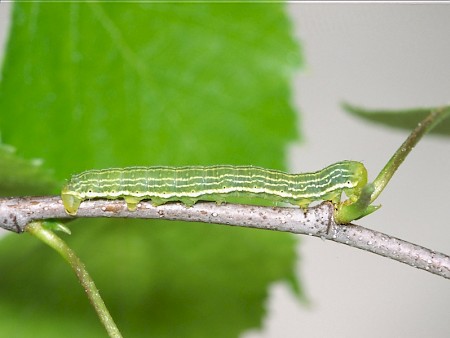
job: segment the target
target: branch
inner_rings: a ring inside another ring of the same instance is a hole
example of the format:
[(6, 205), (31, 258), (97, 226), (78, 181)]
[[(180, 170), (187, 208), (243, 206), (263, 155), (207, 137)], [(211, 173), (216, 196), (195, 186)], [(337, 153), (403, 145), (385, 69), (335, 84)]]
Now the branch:
[[(286, 232), (314, 236), (340, 243), (381, 255), (446, 278), (450, 279), (450, 257), (445, 255), (382, 233), (356, 225), (339, 225), (334, 222), (334, 207), (331, 203), (325, 202), (318, 206), (309, 208), (305, 214), (300, 208), (284, 207), (264, 207), (260, 206), (228, 204), (218, 205), (213, 202), (200, 202), (189, 208), (180, 203), (169, 203), (156, 207), (148, 202), (140, 202), (137, 211), (129, 211), (124, 200), (92, 200), (83, 202), (77, 212), (77, 217), (90, 218), (97, 218), (101, 217), (159, 219), (202, 222)], [(24, 231), (27, 224), (33, 221), (48, 219), (75, 219), (66, 213), (59, 196), (52, 197), (38, 197), (4, 198), (0, 199), (0, 227), (10, 231), (20, 233)]]

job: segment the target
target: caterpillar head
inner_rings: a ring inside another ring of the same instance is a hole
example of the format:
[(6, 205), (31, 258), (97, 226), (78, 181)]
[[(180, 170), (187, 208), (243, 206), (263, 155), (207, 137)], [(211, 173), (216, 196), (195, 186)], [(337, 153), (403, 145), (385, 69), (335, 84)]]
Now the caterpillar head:
[(367, 183), (368, 179), (367, 170), (364, 165), (360, 162), (353, 161), (349, 161), (348, 168), (351, 173), (348, 177), (347, 184), (347, 188), (344, 188), (344, 191), (348, 198), (353, 201), (356, 201), (360, 195), (363, 188)]

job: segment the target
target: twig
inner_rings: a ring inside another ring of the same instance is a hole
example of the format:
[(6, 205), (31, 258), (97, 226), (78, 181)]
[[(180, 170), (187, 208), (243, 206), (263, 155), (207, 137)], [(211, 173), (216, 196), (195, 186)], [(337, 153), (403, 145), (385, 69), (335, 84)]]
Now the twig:
[(110, 314), (97, 289), (94, 282), (87, 271), (84, 265), (72, 250), (68, 247), (66, 243), (54, 233), (44, 228), (41, 224), (41, 222), (31, 222), (26, 228), (26, 230), (58, 252), (69, 264), (77, 276), (98, 316), (105, 328), (110, 338), (121, 338), (122, 336)]
[(421, 121), (418, 124), (408, 137), (390, 159), (373, 182), (375, 188), (371, 198), (371, 203), (374, 202), (387, 185), (390, 180), (396, 171), (408, 155), (421, 139), (428, 132), (441, 122), (450, 116), (450, 106), (445, 106), (434, 110)]
[[(140, 202), (137, 211), (128, 211), (124, 200), (93, 200), (82, 202), (76, 217), (93, 218), (103, 217), (159, 219), (202, 222), (287, 232), (314, 236), (351, 246), (384, 256), (446, 278), (450, 278), (450, 257), (446, 255), (422, 247), (357, 225), (339, 225), (335, 223), (333, 218), (334, 208), (332, 204), (326, 202), (316, 207), (309, 208), (305, 214), (300, 208), (284, 207), (265, 207), (249, 205), (245, 205), (206, 203), (200, 202), (189, 208), (179, 203), (169, 203), (156, 207), (147, 202)], [(24, 231), (27, 224), (33, 221), (47, 219), (67, 219), (74, 218), (66, 213), (58, 196), (47, 197), (7, 198), (0, 199), (0, 226), (8, 230), (20, 233)]]

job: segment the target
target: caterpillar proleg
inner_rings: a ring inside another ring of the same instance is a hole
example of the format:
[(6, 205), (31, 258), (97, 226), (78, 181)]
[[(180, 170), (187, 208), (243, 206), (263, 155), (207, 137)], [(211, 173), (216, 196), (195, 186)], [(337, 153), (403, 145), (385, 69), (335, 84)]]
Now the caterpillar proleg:
[(229, 197), (240, 197), (249, 198), (256, 197), (279, 202), (285, 202), (299, 206), (304, 209), (313, 201), (328, 200), (339, 204), (343, 191), (351, 201), (356, 201), (367, 181), (367, 171), (362, 163), (354, 161), (343, 161), (331, 165), (317, 172), (297, 174), (291, 174), (280, 171), (251, 166), (237, 166), (227, 165), (172, 167), (165, 166), (147, 167), (133, 167), (109, 169), (90, 170), (72, 176), (62, 190), (61, 196), (66, 212), (71, 215), (76, 215), (79, 206), (82, 201), (88, 199), (111, 199), (124, 198), (129, 210), (135, 210), (140, 200), (151, 200), (153, 205), (160, 205), (170, 201), (180, 201), (187, 206), (191, 206), (200, 200), (226, 202)]

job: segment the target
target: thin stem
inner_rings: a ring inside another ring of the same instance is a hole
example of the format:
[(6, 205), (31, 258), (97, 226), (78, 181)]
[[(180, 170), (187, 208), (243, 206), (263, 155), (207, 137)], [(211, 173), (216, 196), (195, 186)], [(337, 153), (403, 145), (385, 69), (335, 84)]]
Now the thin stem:
[(121, 334), (114, 322), (96, 287), (94, 282), (86, 270), (84, 265), (76, 255), (73, 250), (69, 248), (65, 242), (51, 231), (44, 228), (40, 222), (32, 222), (27, 225), (26, 230), (27, 231), (57, 251), (70, 265), (76, 274), (88, 297), (110, 337), (121, 338)]
[(376, 199), (384, 189), (392, 177), (395, 172), (421, 138), (428, 132), (438, 124), (450, 115), (450, 107), (446, 107), (438, 108), (430, 113), (425, 119), (420, 122), (401, 146), (397, 150), (373, 182), (375, 188), (371, 198), (371, 202), (374, 202)]
[[(354, 225), (349, 226), (335, 224), (334, 219), (334, 205), (326, 202), (318, 206), (309, 208), (305, 211), (297, 207), (264, 207), (252, 205), (244, 205), (228, 204), (218, 205), (213, 202), (199, 202), (188, 209), (181, 203), (169, 203), (155, 207), (149, 202), (142, 201), (136, 211), (129, 211), (124, 200), (89, 200), (83, 202), (78, 210), (77, 217), (97, 218), (104, 217), (154, 219), (174, 220), (220, 224), (228, 226), (238, 226), (256, 229), (279, 231), (319, 237), (342, 243), (357, 248), (369, 251), (418, 268), (445, 278), (450, 279), (450, 256), (409, 243), (396, 238)], [(65, 212), (60, 196), (48, 197), (28, 197), (0, 198), (0, 226), (19, 233), (31, 222), (44, 219), (74, 219)]]

